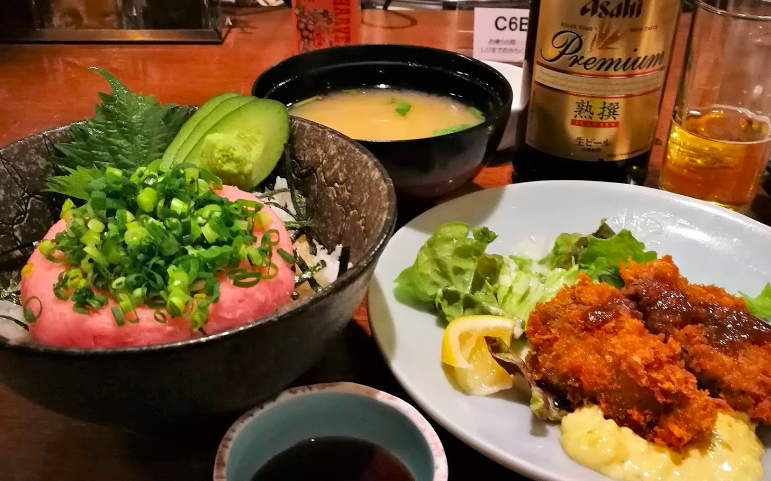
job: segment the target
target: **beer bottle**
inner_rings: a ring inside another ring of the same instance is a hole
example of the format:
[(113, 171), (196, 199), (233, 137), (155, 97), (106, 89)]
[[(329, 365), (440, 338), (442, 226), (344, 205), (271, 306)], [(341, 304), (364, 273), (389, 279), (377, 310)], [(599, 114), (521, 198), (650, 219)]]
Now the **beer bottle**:
[(525, 56), (523, 93), (530, 99), (518, 122), (521, 149), (513, 159), (516, 179), (523, 181), (557, 179), (597, 180), (641, 184), (645, 180), (665, 82), (671, 58), (672, 45), (681, 7), (681, 0), (533, 0), (531, 4), (530, 23)]

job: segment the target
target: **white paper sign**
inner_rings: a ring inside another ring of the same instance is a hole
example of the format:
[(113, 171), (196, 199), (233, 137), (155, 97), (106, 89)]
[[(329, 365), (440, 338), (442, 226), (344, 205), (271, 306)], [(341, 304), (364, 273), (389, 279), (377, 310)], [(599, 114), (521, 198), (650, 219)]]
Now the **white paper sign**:
[(526, 39), (527, 38), (529, 9), (490, 8), (474, 8), (473, 57), (477, 59), (515, 63), (520, 63), (524, 60)]

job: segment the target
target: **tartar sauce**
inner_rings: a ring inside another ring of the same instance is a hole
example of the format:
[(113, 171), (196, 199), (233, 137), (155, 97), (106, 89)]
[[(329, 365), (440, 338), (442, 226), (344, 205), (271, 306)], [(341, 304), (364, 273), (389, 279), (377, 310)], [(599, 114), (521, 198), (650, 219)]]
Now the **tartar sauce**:
[(692, 442), (681, 451), (661, 446), (645, 440), (626, 427), (619, 427), (613, 420), (606, 420), (597, 406), (585, 406), (563, 418), (561, 426), (561, 443), (567, 454), (578, 463), (619, 481), (756, 481), (762, 479), (763, 471), (760, 460), (764, 452), (764, 447), (756, 435), (754, 427), (744, 416), (719, 413), (712, 434)]

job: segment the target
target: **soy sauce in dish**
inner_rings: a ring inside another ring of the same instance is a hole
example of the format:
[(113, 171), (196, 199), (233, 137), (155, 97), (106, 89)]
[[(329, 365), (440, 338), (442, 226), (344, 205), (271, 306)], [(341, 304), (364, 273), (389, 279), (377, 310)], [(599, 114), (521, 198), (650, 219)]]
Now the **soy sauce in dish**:
[(320, 437), (301, 442), (273, 457), (254, 474), (251, 481), (317, 481), (321, 480), (340, 481), (416, 481), (409, 470), (395, 455), (372, 443), (347, 437)]

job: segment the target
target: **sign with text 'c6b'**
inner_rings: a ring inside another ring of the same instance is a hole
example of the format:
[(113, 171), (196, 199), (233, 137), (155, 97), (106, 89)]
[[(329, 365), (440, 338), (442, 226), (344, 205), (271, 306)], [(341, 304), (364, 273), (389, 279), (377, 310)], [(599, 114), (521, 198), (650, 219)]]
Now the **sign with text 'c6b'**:
[(474, 8), (473, 57), (477, 59), (514, 63), (522, 63), (524, 59), (528, 26), (529, 9), (492, 8)]

